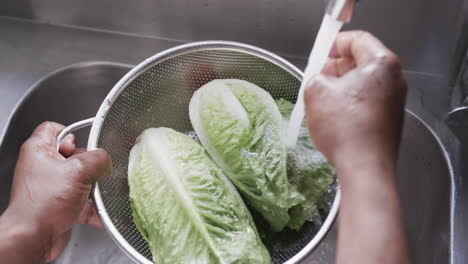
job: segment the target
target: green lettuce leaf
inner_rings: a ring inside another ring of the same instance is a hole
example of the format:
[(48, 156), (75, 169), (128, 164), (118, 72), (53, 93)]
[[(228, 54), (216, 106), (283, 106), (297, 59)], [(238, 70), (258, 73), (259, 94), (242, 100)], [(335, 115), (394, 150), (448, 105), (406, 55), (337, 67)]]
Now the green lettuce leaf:
[(306, 199), (289, 184), (287, 173), (287, 154), (282, 135), (282, 117), (271, 95), (254, 84), (245, 81), (232, 79), (213, 80), (196, 91), (191, 100), (189, 108), (191, 123), (201, 142), (214, 161), (237, 188), (249, 204), (267, 220), (274, 231), (281, 231), (290, 220), (288, 210)]
[(131, 205), (135, 224), (148, 243), (155, 263), (271, 263), (269, 254), (261, 240), (248, 210), (234, 187), (210, 159), (203, 148), (189, 137), (185, 135), (168, 128), (151, 128), (144, 131), (139, 138), (138, 143), (132, 148), (129, 160), (128, 175)]
[[(304, 122), (301, 128), (297, 144), (293, 150), (288, 150), (288, 174), (289, 180), (296, 190), (306, 197), (305, 201), (291, 208), (289, 212), (291, 219), (288, 224), (289, 228), (296, 230), (300, 229), (306, 220), (310, 219), (317, 209), (317, 205), (322, 196), (328, 189), (334, 178), (334, 169), (329, 163), (322, 153), (317, 150), (313, 144), (309, 135), (306, 123)], [(285, 132), (294, 105), (290, 102), (280, 98), (276, 103), (283, 118), (283, 127)]]

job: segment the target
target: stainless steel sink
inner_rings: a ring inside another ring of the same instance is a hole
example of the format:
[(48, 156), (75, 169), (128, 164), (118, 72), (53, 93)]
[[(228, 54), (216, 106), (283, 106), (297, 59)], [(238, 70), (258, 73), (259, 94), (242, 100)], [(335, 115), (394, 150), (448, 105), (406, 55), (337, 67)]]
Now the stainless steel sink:
[[(434, 264), (449, 263), (451, 249), (452, 205), (453, 177), (450, 165), (445, 151), (433, 133), (419, 118), (408, 112), (406, 116), (398, 169), (399, 186), (412, 255), (415, 263)], [(129, 70), (130, 66), (112, 63), (92, 62), (72, 65), (52, 73), (33, 86), (16, 107), (10, 118), (3, 138), (0, 143), (0, 182), (0, 208), (1, 212), (7, 206), (13, 172), (19, 149), (22, 143), (30, 134), (37, 125), (46, 120), (51, 120), (66, 124), (79, 120), (94, 116), (102, 100), (115, 83)], [(54, 263), (132, 263), (115, 245), (104, 231), (84, 226), (76, 226), (73, 231), (72, 238), (63, 256)], [(333, 263), (335, 250), (336, 232), (335, 227), (310, 259), (308, 263)], [(85, 146), (88, 131), (80, 131), (77, 135), (77, 145)], [(355, 180), (360, 180), (358, 175)]]

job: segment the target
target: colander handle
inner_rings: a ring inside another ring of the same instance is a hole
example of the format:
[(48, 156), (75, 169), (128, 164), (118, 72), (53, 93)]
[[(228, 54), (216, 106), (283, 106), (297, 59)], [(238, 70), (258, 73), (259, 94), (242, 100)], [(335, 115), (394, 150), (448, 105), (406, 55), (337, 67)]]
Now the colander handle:
[(90, 126), (91, 126), (94, 121), (95, 118), (93, 117), (94, 118), (90, 118), (76, 122), (68, 126), (64, 129), (62, 131), (57, 137), (57, 151), (59, 151), (60, 146), (65, 137), (70, 134), (77, 130)]

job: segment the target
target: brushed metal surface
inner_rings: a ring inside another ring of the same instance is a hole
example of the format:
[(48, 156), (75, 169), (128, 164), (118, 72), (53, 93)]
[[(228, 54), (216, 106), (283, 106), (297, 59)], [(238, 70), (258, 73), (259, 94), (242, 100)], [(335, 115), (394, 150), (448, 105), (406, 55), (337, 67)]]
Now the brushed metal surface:
[[(230, 1), (208, 0), (140, 0), (136, 1), (118, 0), (3, 0), (0, 6), (0, 15), (28, 18), (54, 24), (65, 24), (105, 29), (184, 41), (213, 40), (231, 40), (256, 45), (272, 51), (303, 57), (309, 53), (325, 9), (325, 0), (285, 0), (281, 1), (265, 0), (244, 0)], [(464, 0), (394, 0), (390, 1), (361, 1), (348, 29), (364, 29), (374, 33), (401, 56), (405, 69), (409, 70), (434, 74), (445, 74), (459, 58), (456, 50), (466, 16)]]

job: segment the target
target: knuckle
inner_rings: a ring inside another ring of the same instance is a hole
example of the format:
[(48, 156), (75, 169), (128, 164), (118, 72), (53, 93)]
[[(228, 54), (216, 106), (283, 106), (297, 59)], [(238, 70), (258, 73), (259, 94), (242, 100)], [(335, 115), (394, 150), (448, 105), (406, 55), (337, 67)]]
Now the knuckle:
[(47, 133), (54, 132), (56, 133), (66, 127), (58, 123), (51, 121), (45, 121), (38, 126), (33, 133), (33, 135), (41, 135)]
[(32, 136), (33, 137), (28, 138), (22, 145), (20, 149), (22, 151), (43, 150), (42, 149), (47, 146), (39, 139)]
[(38, 128), (40, 128), (46, 130), (50, 130), (54, 128), (55, 123), (51, 121), (46, 121), (42, 123)]
[(34, 143), (32, 139), (30, 138), (24, 142), (20, 148), (20, 152), (28, 151), (33, 148)]
[(390, 51), (388, 51), (377, 58), (375, 62), (379, 66), (373, 70), (375, 71), (379, 71), (385, 75), (383, 76), (387, 76), (392, 78), (393, 79), (402, 79), (402, 69), (400, 60), (399, 56), (394, 53)]
[(310, 82), (309, 83), (306, 87), (304, 91), (304, 98), (306, 103), (311, 101), (317, 94), (318, 93), (323, 89), (324, 85), (323, 81), (318, 75), (315, 79)]
[(367, 34), (371, 34), (368, 31), (360, 29), (354, 29), (356, 30), (347, 31), (349, 32), (343, 32), (346, 34), (350, 34), (354, 36), (352, 37), (361, 37)]
[(32, 136), (24, 142), (20, 148), (20, 152), (36, 152), (34, 153), (41, 152), (45, 152), (49, 151), (50, 146), (42, 140), (39, 138)]
[(311, 81), (310, 82), (307, 86), (307, 90), (319, 90), (324, 88), (325, 85), (326, 87), (326, 81), (322, 74), (318, 75)]
[(369, 32), (364, 30), (357, 30), (356, 33), (359, 38), (364, 38), (362, 39), (371, 38), (374, 36)]
[(356, 30), (354, 36), (354, 41), (359, 42), (365, 43), (367, 45), (371, 45), (373, 42), (374, 44), (375, 37), (370, 32), (362, 30)]
[(56, 124), (54, 122), (50, 121), (46, 121), (42, 123), (46, 128), (51, 128)]
[(392, 52), (388, 52), (383, 58), (383, 61), (385, 64), (393, 69), (399, 69), (401, 66), (400, 60), (399, 56)]

